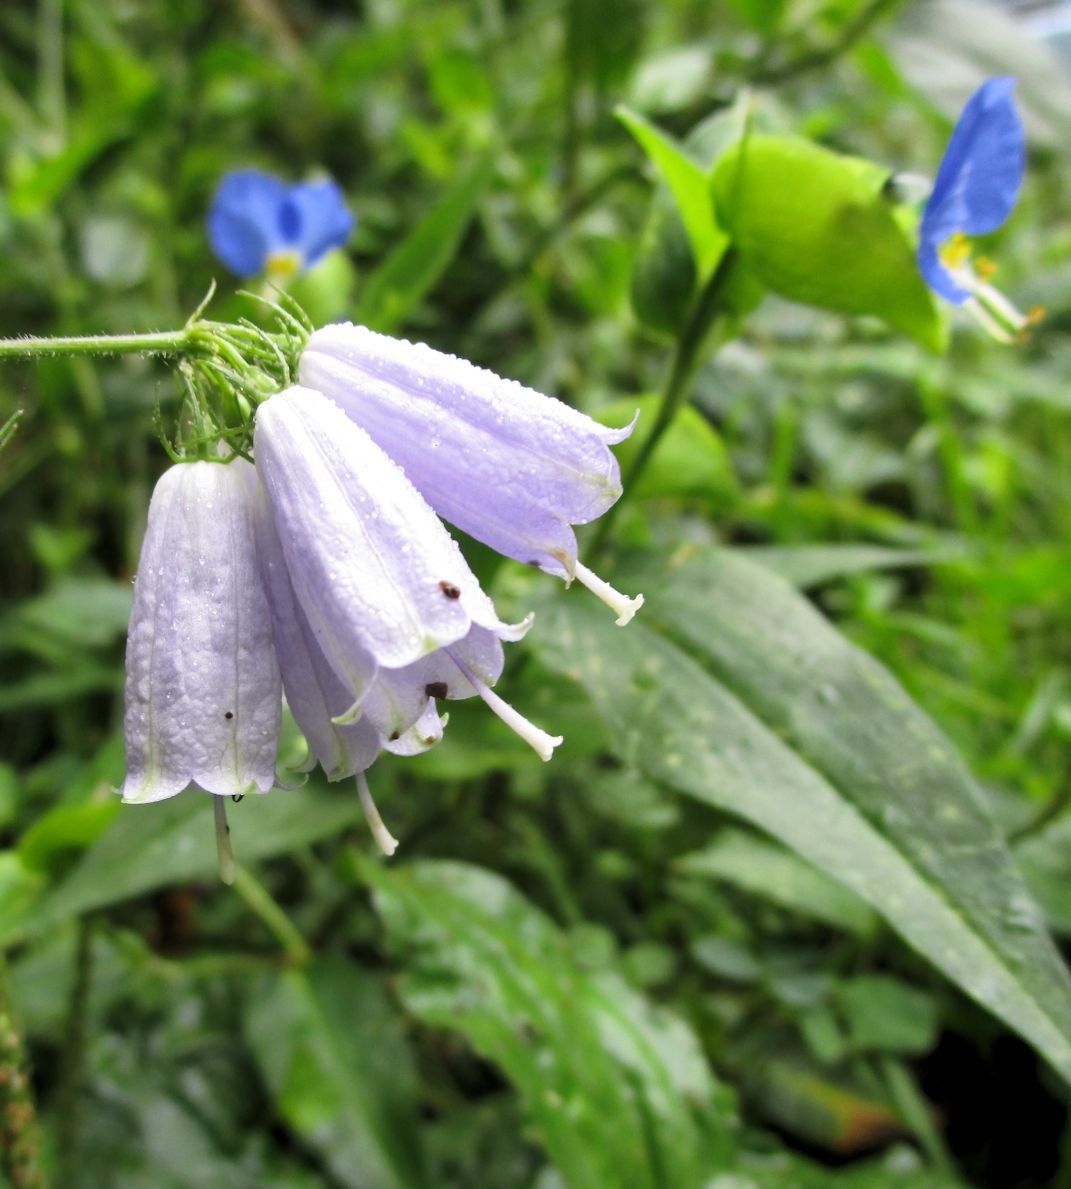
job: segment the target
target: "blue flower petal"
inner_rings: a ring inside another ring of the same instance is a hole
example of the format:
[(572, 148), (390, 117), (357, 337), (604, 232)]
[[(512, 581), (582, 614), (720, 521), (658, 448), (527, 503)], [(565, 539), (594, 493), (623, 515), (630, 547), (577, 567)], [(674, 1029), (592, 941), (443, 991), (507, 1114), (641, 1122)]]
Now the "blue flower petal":
[(298, 184), (290, 188), (280, 214), (280, 220), (287, 246), (300, 252), (307, 268), (315, 264), (330, 250), (344, 245), (354, 226), (355, 218), (346, 207), (342, 191), (333, 180)]
[(288, 188), (280, 179), (256, 170), (242, 170), (229, 173), (222, 180), (213, 199), (207, 219), (208, 233), (213, 250), (226, 266), (239, 276), (248, 277), (262, 272), (270, 252), (288, 247), (280, 222), (280, 211), (287, 200)]
[(995, 77), (984, 82), (968, 100), (955, 127), (937, 173), (933, 191), (922, 216), (919, 232), (918, 264), (925, 280), (935, 292), (958, 305), (967, 300), (971, 293), (959, 286), (940, 262), (939, 248), (957, 231), (971, 236), (990, 232), (1003, 223), (1015, 205), (1025, 166), (1025, 135), (1012, 95), (1017, 81), (1010, 77)]

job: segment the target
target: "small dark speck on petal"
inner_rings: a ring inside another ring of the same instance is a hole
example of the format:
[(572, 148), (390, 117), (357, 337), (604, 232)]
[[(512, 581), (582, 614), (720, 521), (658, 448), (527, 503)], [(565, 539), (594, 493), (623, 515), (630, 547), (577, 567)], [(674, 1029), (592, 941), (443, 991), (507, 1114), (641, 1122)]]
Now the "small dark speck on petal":
[(233, 720), (234, 716), (233, 712), (227, 711), (224, 715), (226, 720)]
[(448, 687), (446, 682), (430, 682), (425, 687), (425, 692), (428, 697), (442, 699), (448, 697)]
[(439, 582), (440, 591), (449, 599), (455, 600), (460, 598), (461, 592), (457, 586), (445, 580)]
[(390, 734), (389, 739), (391, 741), (397, 741), (400, 737), (400, 732), (396, 730)]
[(541, 563), (537, 560), (529, 560), (526, 564), (533, 567), (539, 567)]

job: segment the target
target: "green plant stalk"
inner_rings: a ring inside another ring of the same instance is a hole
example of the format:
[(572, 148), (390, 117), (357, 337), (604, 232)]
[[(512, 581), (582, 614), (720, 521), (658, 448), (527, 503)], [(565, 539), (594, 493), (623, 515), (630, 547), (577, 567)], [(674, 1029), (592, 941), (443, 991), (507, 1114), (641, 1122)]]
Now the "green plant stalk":
[(38, 1161), (39, 1142), (36, 1114), (22, 1042), (9, 997), (4, 960), (0, 954), (0, 1174), (13, 1189), (45, 1189), (46, 1183)]
[(195, 327), (187, 327), (179, 331), (124, 335), (103, 335), (48, 337), (28, 337), (0, 339), (0, 359), (64, 356), (127, 354), (176, 355), (189, 351), (200, 343), (201, 338)]
[(929, 1105), (919, 1092), (914, 1080), (904, 1062), (889, 1056), (884, 1056), (878, 1059), (881, 1075), (896, 1110), (904, 1124), (911, 1130), (933, 1166), (953, 1178), (957, 1177), (956, 1166), (934, 1123)]
[(604, 547), (617, 514), (635, 488), (675, 415), (689, 397), (694, 379), (702, 361), (700, 353), (715, 320), (723, 284), (733, 262), (734, 253), (730, 248), (725, 253), (693, 306), (687, 322), (677, 342), (655, 420), (635, 457), (622, 478), (623, 496), (602, 518), (590, 548), (591, 555), (597, 555)]
[(62, 1078), (56, 1107), (57, 1167), (55, 1181), (61, 1187), (76, 1181), (82, 1109), (81, 1095), (84, 1073), (89, 1000), (92, 977), (92, 953), (94, 922), (93, 917), (84, 917), (79, 920), (74, 976), (69, 998), (64, 1040)]
[(312, 955), (307, 942), (285, 912), (264, 886), (245, 868), (236, 864), (234, 870), (233, 888), (283, 946), (288, 963), (299, 966), (308, 962)]

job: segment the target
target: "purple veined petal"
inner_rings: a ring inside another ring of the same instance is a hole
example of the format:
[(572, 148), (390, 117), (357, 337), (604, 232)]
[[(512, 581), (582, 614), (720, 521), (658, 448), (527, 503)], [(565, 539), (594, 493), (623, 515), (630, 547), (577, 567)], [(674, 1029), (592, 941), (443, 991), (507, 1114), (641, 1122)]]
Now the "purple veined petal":
[(253, 522), (253, 468), (241, 459), (228, 464), (198, 462), (175, 465), (162, 476), (153, 493), (135, 586), (126, 655), (125, 734), (127, 773), (120, 793), (127, 802), (151, 802), (174, 795), (192, 784), (219, 795), (265, 792), (273, 788), (281, 709), (281, 689), (268, 604), (258, 571)]
[(329, 399), (317, 392), (294, 386), (270, 398), (258, 408), (254, 442), (258, 471), (266, 489), (295, 596), (325, 655), (344, 678), (341, 661), (364, 648), (382, 668), (400, 668), (466, 636), (474, 623), (505, 639), (519, 638), (528, 626), (503, 624), (446, 529), (397, 465)]
[(339, 780), (370, 767), (381, 751), (380, 738), (372, 723), (362, 717), (343, 725), (335, 720), (372, 689), (376, 672), (375, 661), (362, 648), (347, 656), (345, 666), (349, 682), (343, 680), (324, 655), (296, 601), (264, 486), (258, 484), (255, 520), (259, 562), (272, 617), (275, 645), (287, 703), (310, 748), (310, 767), (319, 762), (330, 780)]
[(298, 364), (301, 383), (327, 394), (399, 464), (431, 506), (449, 522), (507, 556), (539, 566), (561, 577), (572, 577), (577, 545), (571, 525), (592, 521), (608, 509), (620, 495), (619, 466), (608, 446), (626, 438), (632, 429), (610, 430), (564, 403), (427, 346), (394, 339), (353, 324), (335, 324), (314, 332)]

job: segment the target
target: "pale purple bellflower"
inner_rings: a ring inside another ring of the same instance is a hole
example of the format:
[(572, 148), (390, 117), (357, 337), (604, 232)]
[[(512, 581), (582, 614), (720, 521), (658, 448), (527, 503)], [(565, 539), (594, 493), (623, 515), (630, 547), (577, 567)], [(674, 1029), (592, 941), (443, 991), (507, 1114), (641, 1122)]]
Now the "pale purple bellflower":
[(445, 354), (351, 326), (314, 332), (299, 364), (302, 382), (268, 398), (257, 407), (253, 440), (255, 470), (245, 461), (180, 464), (165, 474), (151, 503), (128, 645), (126, 800), (158, 800), (194, 784), (219, 794), (267, 790), (273, 784), (282, 691), (309, 748), (308, 767), (319, 763), (332, 781), (353, 776), (376, 841), (388, 855), (397, 846), (374, 807), (365, 774), (382, 750), (409, 756), (433, 746), (443, 735), (439, 702), (478, 696), (546, 761), (560, 741), (526, 719), (492, 689), (504, 669), (503, 643), (521, 639), (532, 622), (503, 623), (437, 513), (501, 552), (588, 587), (626, 624), (643, 601), (619, 593), (579, 563), (572, 526), (600, 516), (620, 494), (618, 467), (608, 447), (631, 431), (606, 429), (568, 406)]
[(618, 463), (608, 447), (627, 438), (633, 428), (609, 429), (567, 405), (452, 355), (349, 324), (334, 324), (315, 331), (300, 359), (300, 382), (329, 396), (399, 465), (433, 509), (447, 521), (498, 552), (570, 581), (575, 578), (612, 608), (622, 626), (630, 620), (644, 600), (620, 594), (578, 561), (573, 525), (586, 523), (603, 514), (621, 495)]
[(327, 180), (289, 185), (274, 176), (252, 169), (229, 172), (222, 180), (214, 196), (207, 219), (209, 239), (215, 253), (232, 272), (243, 278), (265, 273), (278, 281), (315, 265), (331, 250), (345, 244), (356, 223), (336, 182)]
[(135, 585), (126, 656), (125, 731), (127, 774), (120, 793), (127, 802), (150, 802), (169, 797), (194, 784), (211, 794), (240, 796), (250, 792), (267, 792), (274, 786), (281, 706), (281, 689), (269, 607), (260, 576), (254, 538), (255, 471), (249, 463), (238, 460), (227, 465), (203, 461), (173, 466), (161, 477), (153, 493)]
[(972, 264), (968, 237), (993, 232), (1005, 222), (1016, 204), (1025, 169), (1025, 133), (1012, 96), (1017, 81), (1010, 77), (997, 77), (986, 80), (971, 96), (958, 119), (941, 162), (919, 226), (918, 264), (926, 284), (938, 295), (972, 313), (991, 334), (1005, 342), (1013, 339), (1030, 321), (987, 281), (995, 266), (982, 259)]

